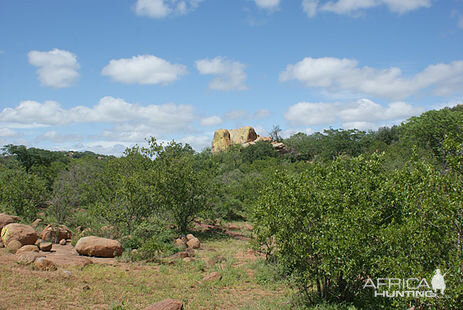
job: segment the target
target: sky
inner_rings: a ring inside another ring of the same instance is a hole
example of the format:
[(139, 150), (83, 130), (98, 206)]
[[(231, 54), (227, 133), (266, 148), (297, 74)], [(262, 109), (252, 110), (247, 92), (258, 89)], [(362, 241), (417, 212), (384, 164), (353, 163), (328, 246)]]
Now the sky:
[(300, 131), (308, 134), (330, 128), (371, 130), (400, 123), (425, 111), (463, 103), (463, 0), (97, 0), (0, 0), (0, 145), (17, 144), (54, 150), (92, 151), (97, 153), (120, 155), (127, 146), (144, 145), (145, 138), (153, 136), (158, 140), (188, 143), (198, 151), (210, 146), (215, 130), (251, 125), (261, 135), (267, 135), (274, 125), (279, 125), (285, 138)]

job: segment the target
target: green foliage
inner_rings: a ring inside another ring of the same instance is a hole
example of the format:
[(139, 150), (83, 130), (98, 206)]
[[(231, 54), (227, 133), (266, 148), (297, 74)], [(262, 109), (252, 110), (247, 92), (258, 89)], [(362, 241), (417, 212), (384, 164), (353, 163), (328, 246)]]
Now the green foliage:
[(21, 167), (12, 168), (0, 167), (0, 207), (5, 211), (11, 212), (28, 220), (34, 220), (39, 207), (44, 207), (45, 205), (46, 192), (45, 183), (41, 178), (35, 175), (29, 174)]
[[(391, 308), (390, 300), (372, 299), (371, 292), (363, 289), (364, 279), (387, 277), (399, 278), (418, 277), (429, 278), (437, 267), (447, 271), (457, 280), (461, 274), (461, 225), (459, 221), (462, 211), (461, 181), (442, 174), (430, 165), (422, 162), (413, 163), (403, 169), (388, 173), (384, 167), (383, 156), (375, 155), (368, 158), (338, 159), (328, 164), (316, 164), (296, 176), (278, 172), (263, 190), (254, 210), (254, 231), (258, 247), (269, 256), (274, 255), (293, 278), (295, 283), (310, 303), (316, 303), (320, 300), (335, 302), (352, 302), (363, 307)], [(462, 283), (449, 278), (449, 295), (456, 298), (444, 300), (440, 305), (459, 305), (458, 293), (462, 288)], [(403, 307), (410, 304), (410, 300), (393, 301), (393, 305)], [(414, 300), (415, 304), (433, 302), (428, 300)]]

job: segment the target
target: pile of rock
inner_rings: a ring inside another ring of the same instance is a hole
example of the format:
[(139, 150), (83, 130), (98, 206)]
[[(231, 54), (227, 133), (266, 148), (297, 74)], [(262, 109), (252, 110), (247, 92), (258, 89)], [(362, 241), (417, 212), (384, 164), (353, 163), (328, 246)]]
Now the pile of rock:
[(286, 146), (282, 143), (273, 141), (271, 137), (259, 136), (255, 131), (253, 127), (249, 126), (246, 126), (241, 128), (228, 130), (226, 129), (220, 129), (215, 131), (214, 136), (212, 143), (212, 149), (213, 153), (225, 151), (232, 145), (242, 145), (243, 147), (247, 147), (256, 143), (262, 141), (270, 142), (274, 148), (280, 152), (286, 152), (287, 150)]
[(185, 236), (187, 237), (180, 237), (175, 240), (175, 245), (178, 247), (184, 247), (194, 249), (199, 249), (200, 247), (200, 240), (197, 238), (192, 234), (189, 234)]

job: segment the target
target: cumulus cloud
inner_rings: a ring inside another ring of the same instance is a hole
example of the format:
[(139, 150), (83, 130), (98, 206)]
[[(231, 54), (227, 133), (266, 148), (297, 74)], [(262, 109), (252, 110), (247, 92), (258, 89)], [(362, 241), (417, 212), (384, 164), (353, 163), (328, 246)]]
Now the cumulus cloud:
[(209, 136), (203, 135), (199, 136), (185, 136), (178, 141), (185, 144), (186, 143), (193, 147), (196, 151), (201, 151), (206, 148), (211, 147), (211, 143), (213, 136), (211, 135)]
[(166, 17), (169, 15), (184, 15), (193, 10), (197, 8), (199, 4), (202, 0), (137, 0), (135, 6), (135, 10), (136, 14), (141, 16), (145, 16), (158, 19)]
[(56, 88), (62, 88), (71, 86), (76, 81), (79, 76), (78, 70), (80, 66), (75, 55), (68, 51), (55, 48), (47, 52), (35, 51), (35, 50), (28, 52), (28, 59), (30, 64), (38, 68), (37, 72), (39, 80), (43, 85)]
[(130, 58), (124, 58), (116, 60), (111, 60), (108, 65), (102, 69), (101, 74), (105, 76), (108, 76), (115, 81), (127, 84), (131, 84), (135, 83), (142, 84), (161, 84), (165, 85), (174, 82), (181, 76), (187, 74), (187, 70), (186, 66), (179, 64), (172, 64), (161, 58), (151, 55), (141, 55)]
[(341, 121), (344, 128), (372, 129), (376, 127), (376, 122), (404, 120), (405, 119), (423, 112), (423, 109), (403, 102), (392, 102), (385, 107), (368, 99), (361, 99), (355, 102), (347, 104), (343, 103), (320, 103), (300, 102), (290, 107), (284, 116), (287, 121), (293, 125), (309, 126), (326, 124), (327, 125)]
[(48, 101), (41, 103), (34, 101), (24, 101), (14, 108), (4, 108), (0, 113), (0, 122), (6, 123), (27, 124), (35, 127), (63, 125), (75, 123), (105, 123), (142, 122), (149, 125), (152, 130), (157, 133), (170, 132), (186, 128), (195, 118), (193, 106), (189, 105), (164, 104), (158, 105), (142, 105), (129, 103), (119, 98), (107, 96), (102, 98), (97, 104), (91, 107), (82, 106), (78, 106), (68, 109), (62, 108), (59, 103), (52, 101)]
[(385, 69), (377, 69), (369, 67), (359, 67), (357, 61), (353, 59), (345, 59), (327, 57), (321, 58), (314, 58), (308, 57), (295, 64), (291, 64), (286, 67), (286, 70), (280, 73), (280, 81), (298, 80), (308, 87), (329, 89), (331, 91), (348, 91), (377, 96), (397, 100), (403, 99), (420, 91), (432, 87), (434, 95), (448, 95), (460, 92), (463, 86), (463, 61), (457, 61), (447, 64), (442, 64), (430, 65), (422, 71), (411, 77), (404, 77), (400, 68), (393, 67)]
[(18, 137), (19, 135), (19, 133), (9, 128), (0, 128), (0, 137), (5, 138), (11, 138)]
[(280, 0), (255, 0), (256, 5), (261, 8), (270, 10), (274, 10), (277, 9), (280, 3)]
[(245, 82), (247, 78), (247, 74), (245, 72), (245, 65), (239, 62), (229, 60), (222, 57), (216, 57), (212, 59), (204, 59), (196, 61), (197, 70), (204, 75), (216, 75), (209, 84), (209, 88), (213, 90), (227, 91), (232, 90), (243, 90), (247, 89)]
[(46, 141), (59, 142), (57, 143), (64, 142), (71, 142), (80, 141), (82, 140), (82, 136), (78, 134), (61, 134), (53, 130), (44, 133), (36, 137), (36, 141)]
[(222, 123), (223, 121), (223, 119), (221, 117), (217, 116), (210, 116), (212, 117), (203, 118), (200, 120), (200, 124), (203, 126), (216, 126)]
[(320, 4), (318, 0), (303, 0), (303, 8), (309, 17), (315, 16), (318, 11), (332, 12), (338, 14), (357, 14), (363, 10), (374, 8), (380, 6), (385, 6), (392, 12), (400, 14), (403, 14), (407, 12), (422, 8), (427, 8), (431, 7), (431, 0), (358, 0), (346, 0), (328, 1)]

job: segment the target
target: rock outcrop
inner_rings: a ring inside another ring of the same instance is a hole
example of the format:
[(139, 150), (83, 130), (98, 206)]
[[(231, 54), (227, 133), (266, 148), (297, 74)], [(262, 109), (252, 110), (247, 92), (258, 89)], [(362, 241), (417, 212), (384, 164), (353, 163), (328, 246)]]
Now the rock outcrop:
[(120, 256), (123, 251), (122, 247), (119, 241), (110, 239), (92, 236), (80, 238), (75, 247), (75, 249), (80, 255), (102, 257), (111, 258), (116, 256)]
[(243, 147), (247, 147), (261, 141), (266, 142), (270, 142), (275, 149), (281, 153), (285, 153), (288, 151), (286, 147), (283, 143), (273, 141), (271, 137), (259, 136), (255, 131), (253, 127), (249, 126), (246, 126), (241, 128), (228, 130), (226, 129), (220, 129), (215, 132), (214, 137), (212, 143), (212, 149), (213, 153), (216, 153), (226, 151), (230, 146), (235, 145), (242, 145)]

